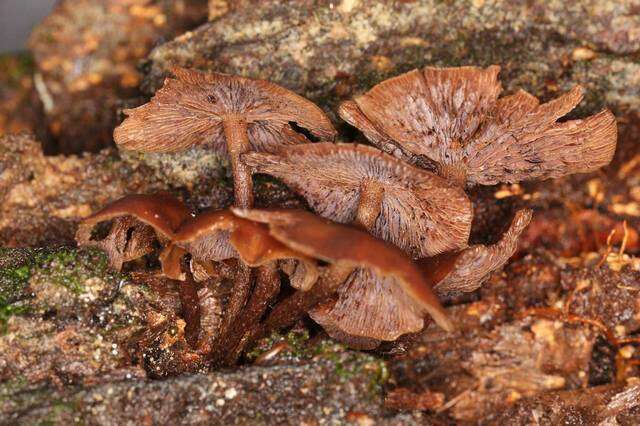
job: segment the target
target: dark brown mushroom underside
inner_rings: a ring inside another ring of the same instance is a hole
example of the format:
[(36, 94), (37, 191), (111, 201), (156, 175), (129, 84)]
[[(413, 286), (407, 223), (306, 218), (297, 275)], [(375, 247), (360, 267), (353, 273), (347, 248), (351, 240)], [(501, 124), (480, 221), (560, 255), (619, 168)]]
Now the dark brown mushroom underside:
[(153, 251), (153, 244), (156, 238), (155, 230), (150, 226), (145, 224), (130, 216), (122, 216), (111, 219), (113, 220), (107, 235), (102, 239), (94, 239), (92, 234), (95, 224), (81, 224), (78, 228), (76, 235), (76, 241), (80, 246), (93, 247), (103, 250), (107, 256), (111, 268), (118, 271), (122, 270), (122, 265), (126, 262), (137, 259)]
[(244, 161), (258, 172), (272, 175), (280, 179), (297, 192), (303, 195), (315, 212), (322, 216), (341, 223), (351, 223), (357, 218), (363, 187), (374, 186), (381, 189), (374, 198), (379, 202), (377, 218), (372, 216), (364, 219), (372, 226), (371, 233), (396, 245), (417, 258), (466, 247), (472, 219), (472, 205), (463, 190), (450, 184), (434, 174), (408, 165), (372, 147), (350, 144), (317, 143), (283, 148), (277, 154), (251, 153), (243, 156)]

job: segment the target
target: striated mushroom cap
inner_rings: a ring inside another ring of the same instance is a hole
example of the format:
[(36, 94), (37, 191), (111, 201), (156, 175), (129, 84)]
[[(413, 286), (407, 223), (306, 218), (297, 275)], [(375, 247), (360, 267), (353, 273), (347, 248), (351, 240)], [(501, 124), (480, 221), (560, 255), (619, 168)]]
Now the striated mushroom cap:
[[(424, 326), (424, 311), (409, 294), (404, 291), (395, 278), (381, 276), (369, 269), (358, 268), (338, 290), (337, 300), (326, 303), (312, 309), (309, 313), (312, 319), (322, 326), (329, 335), (339, 340), (359, 346), (368, 343), (367, 347), (374, 342), (360, 341), (364, 338), (376, 341), (392, 341), (404, 334), (420, 331)], [(345, 341), (346, 335), (359, 340), (354, 342)]]
[(249, 141), (255, 151), (271, 151), (281, 144), (292, 144), (309, 142), (302, 134), (295, 131), (291, 123), (295, 123), (320, 139), (333, 139), (336, 133), (330, 121), (320, 108), (306, 99), (282, 87), (266, 81), (215, 73), (207, 73), (176, 67), (171, 71), (176, 78), (167, 78), (163, 86), (148, 103), (136, 108), (123, 111), (128, 117), (114, 132), (114, 140), (122, 149), (150, 152), (170, 152), (184, 150), (196, 145), (205, 144), (222, 153), (227, 151), (222, 123), (224, 119), (230, 117), (246, 121)]
[(322, 216), (341, 223), (352, 223), (356, 215), (363, 182), (373, 181), (382, 186), (383, 190), (380, 213), (371, 231), (376, 236), (392, 243), (416, 257), (423, 257), (466, 247), (472, 222), (472, 204), (462, 189), (454, 186), (434, 174), (411, 166), (372, 147), (351, 144), (314, 143), (282, 148), (276, 154), (260, 153), (247, 153), (241, 158), (257, 172), (270, 174), (280, 179), (297, 192), (304, 196), (314, 211)]
[[(239, 258), (247, 265), (253, 267), (261, 266), (267, 262), (288, 259), (292, 259), (302, 263), (304, 274), (299, 275), (296, 280), (292, 280), (292, 285), (302, 290), (308, 290), (317, 280), (318, 272), (314, 261), (303, 254), (289, 248), (271, 236), (266, 226), (238, 217), (228, 210), (206, 211), (185, 222), (180, 228), (173, 240), (175, 246), (182, 248), (200, 262), (213, 261), (221, 261), (233, 258)], [(166, 270), (175, 270), (177, 261), (175, 257), (167, 258)]]
[(475, 245), (456, 253), (447, 253), (437, 256), (420, 260), (418, 264), (432, 284), (438, 295), (448, 295), (465, 292), (472, 292), (479, 288), (492, 272), (502, 267), (517, 250), (518, 240), (521, 234), (530, 222), (533, 212), (527, 208), (517, 211), (508, 229), (497, 243), (489, 246), (481, 245)]
[(491, 66), (485, 69), (475, 67), (441, 68), (426, 67), (387, 80), (375, 86), (368, 92), (342, 104), (339, 109), (340, 117), (362, 130), (366, 137), (380, 148), (412, 162), (434, 170), (443, 176), (467, 185), (491, 185), (501, 182), (513, 183), (525, 180), (555, 178), (569, 174), (593, 171), (609, 163), (615, 151), (617, 132), (615, 117), (608, 109), (584, 119), (557, 123), (558, 119), (570, 112), (583, 98), (581, 86), (577, 86), (564, 95), (548, 103), (540, 104), (537, 98), (523, 91), (498, 99), (502, 87), (498, 80), (499, 66)]
[[(106, 252), (112, 267), (117, 270), (121, 269), (123, 263), (143, 256), (153, 251), (153, 241), (157, 239), (164, 243), (171, 240), (180, 224), (189, 217), (189, 212), (179, 200), (169, 194), (156, 194), (154, 195), (130, 195), (122, 198), (108, 205), (98, 212), (84, 219), (79, 226), (76, 235), (76, 240), (79, 245), (98, 247)], [(107, 236), (101, 240), (93, 240), (92, 234), (97, 224), (112, 220), (114, 222)]]
[[(381, 328), (386, 327), (385, 322), (397, 321), (386, 316), (390, 311), (397, 310), (394, 314), (409, 312), (416, 315), (430, 314), (439, 326), (449, 331), (453, 330), (454, 326), (419, 270), (401, 250), (358, 229), (326, 220), (302, 210), (252, 210), (232, 209), (236, 214), (250, 220), (268, 224), (270, 234), (288, 247), (310, 257), (337, 265), (365, 269), (392, 284), (393, 292), (378, 288), (372, 290), (370, 285), (365, 285), (365, 290), (356, 294), (345, 293), (345, 297), (352, 298), (351, 302), (355, 308), (360, 297), (371, 297), (370, 301), (359, 303), (372, 304), (379, 303), (390, 307), (380, 310), (382, 317), (369, 317), (369, 330), (377, 332)], [(386, 336), (399, 335), (413, 330), (412, 326), (410, 330), (384, 331)], [(384, 301), (380, 300), (381, 294), (386, 294), (393, 299)], [(353, 311), (355, 316), (363, 313)], [(364, 337), (376, 337), (365, 334)], [(402, 326), (408, 322), (401, 321)]]

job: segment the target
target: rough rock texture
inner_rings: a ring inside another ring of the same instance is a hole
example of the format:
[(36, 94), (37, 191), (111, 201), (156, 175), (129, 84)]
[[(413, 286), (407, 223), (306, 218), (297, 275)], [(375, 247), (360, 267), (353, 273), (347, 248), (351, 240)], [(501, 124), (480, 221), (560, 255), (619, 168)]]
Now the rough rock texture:
[[(327, 418), (342, 422), (352, 411), (377, 416), (382, 412), (381, 389), (387, 375), (384, 362), (370, 355), (348, 351), (327, 341), (310, 341), (307, 332), (267, 339), (249, 357), (265, 366), (204, 375), (180, 376), (166, 381), (148, 381), (154, 378), (197, 370), (199, 358), (187, 345), (184, 338), (184, 322), (179, 317), (180, 308), (177, 289), (171, 281), (155, 279), (151, 274), (119, 274), (110, 272), (104, 255), (98, 251), (63, 249), (1, 249), (0, 255), (0, 424), (31, 424), (47, 421), (65, 425), (77, 420), (92, 424), (122, 424), (128, 422), (202, 422), (212, 418), (224, 424), (244, 424), (251, 420), (264, 424), (285, 421), (294, 413), (300, 421)], [(288, 346), (279, 359), (268, 360), (259, 356), (282, 342)]]
[(37, 127), (36, 123), (40, 118), (42, 113), (37, 106), (35, 92), (31, 75), (33, 68), (33, 62), (30, 56), (23, 53), (9, 54), (0, 55), (0, 135), (16, 133), (23, 131), (34, 131)]
[(120, 161), (115, 151), (104, 151), (99, 154), (89, 154), (81, 157), (69, 156), (48, 157), (43, 155), (40, 145), (28, 134), (0, 137), (0, 242), (2, 246), (31, 246), (72, 241), (76, 223), (107, 203), (128, 193), (153, 192), (167, 189), (166, 185), (153, 178), (153, 171), (142, 168), (134, 169)]
[(158, 41), (175, 36), (203, 21), (207, 13), (206, 0), (181, 0), (177, 1), (155, 0), (66, 0), (59, 3), (54, 11), (33, 32), (30, 41), (30, 48), (34, 55), (37, 69), (34, 78), (34, 83), (45, 112), (50, 148), (56, 152), (77, 153), (84, 151), (95, 151), (112, 144), (111, 133), (117, 121), (116, 111), (121, 100), (136, 96), (141, 76), (137, 68), (138, 64)]

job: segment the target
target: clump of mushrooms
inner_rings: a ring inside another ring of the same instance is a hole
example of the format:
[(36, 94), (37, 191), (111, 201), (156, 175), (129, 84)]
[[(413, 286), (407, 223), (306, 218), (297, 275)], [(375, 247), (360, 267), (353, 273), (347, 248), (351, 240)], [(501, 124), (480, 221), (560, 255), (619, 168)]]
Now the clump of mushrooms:
[[(141, 201), (120, 200), (84, 222), (78, 233), (78, 242), (101, 246), (107, 252), (114, 267), (147, 253), (155, 237), (164, 248), (160, 256), (164, 275), (183, 282), (184, 303), (198, 304), (196, 282), (215, 274), (216, 265), (229, 261), (237, 263), (228, 313), (217, 336), (198, 341), (198, 306), (186, 307), (192, 346), (218, 363), (233, 363), (249, 344), (272, 330), (288, 326), (307, 313), (333, 337), (352, 346), (368, 349), (424, 328), (427, 313), (446, 331), (455, 328), (436, 297), (475, 290), (515, 253), (519, 236), (532, 217), (529, 209), (517, 211), (509, 228), (494, 245), (468, 245), (474, 211), (464, 187), (555, 177), (594, 170), (610, 162), (615, 149), (617, 131), (614, 116), (607, 110), (582, 120), (558, 121), (580, 102), (583, 90), (579, 87), (544, 105), (524, 91), (500, 98), (499, 67), (494, 67), (424, 68), (384, 81), (362, 95), (340, 105), (340, 116), (361, 130), (377, 148), (361, 145), (328, 143), (336, 134), (327, 116), (311, 102), (277, 85), (261, 80), (177, 68), (148, 104), (126, 112), (128, 117), (113, 135), (121, 149), (151, 152), (172, 152), (203, 144), (229, 157), (234, 181), (234, 207), (230, 210), (208, 211), (192, 218), (176, 199), (159, 206), (150, 198), (148, 211), (140, 212)], [(298, 210), (253, 210), (253, 172), (275, 176), (304, 197), (315, 214)], [(114, 224), (106, 239), (94, 242), (92, 230), (97, 223), (113, 219)], [(277, 298), (281, 284), (278, 270), (288, 273), (293, 295)], [(298, 128), (302, 128), (321, 142), (311, 143)]]
[[(240, 155), (252, 151), (271, 151), (279, 146), (309, 142), (302, 132), (295, 130), (301, 128), (320, 140), (332, 140), (336, 133), (330, 121), (320, 108), (306, 99), (280, 86), (266, 81), (215, 73), (207, 73), (176, 67), (171, 70), (175, 78), (167, 78), (163, 86), (147, 104), (125, 112), (128, 117), (114, 132), (115, 143), (122, 149), (146, 152), (172, 152), (181, 151), (196, 145), (204, 145), (220, 153), (228, 155), (231, 164), (234, 186), (234, 206), (248, 208), (253, 207), (253, 186), (251, 171), (240, 159)], [(232, 295), (234, 307), (243, 305), (249, 292), (247, 280), (240, 280)], [(240, 269), (249, 267), (241, 262)], [(238, 273), (246, 275), (250, 272), (245, 270)]]
[[(349, 144), (318, 143), (281, 148), (277, 153), (249, 153), (242, 159), (257, 172), (269, 174), (278, 178), (304, 197), (313, 210), (322, 216), (344, 223), (354, 223), (369, 232), (399, 247), (416, 259), (421, 259), (425, 278), (443, 294), (476, 290), (489, 274), (500, 267), (515, 253), (519, 235), (529, 222), (532, 213), (525, 210), (518, 213), (513, 225), (497, 244), (488, 247), (481, 245), (467, 247), (472, 218), (472, 205), (461, 188), (430, 172), (416, 168), (372, 147)], [(390, 317), (379, 300), (363, 297), (363, 293), (373, 288), (382, 293), (391, 294), (389, 283), (366, 271), (359, 270), (344, 279), (338, 289), (337, 299), (312, 309), (311, 316), (336, 338), (341, 337), (351, 343), (357, 338), (369, 348), (378, 340), (396, 340), (397, 335), (377, 333), (371, 324), (388, 322)], [(355, 328), (347, 312), (360, 312), (362, 316)], [(422, 323), (415, 318), (414, 327)]]
[(475, 67), (441, 68), (426, 67), (383, 81), (365, 93), (341, 104), (338, 112), (342, 118), (362, 131), (374, 145), (408, 161), (434, 171), (451, 181), (466, 186), (519, 182), (525, 180), (555, 178), (570, 174), (594, 171), (611, 161), (616, 148), (617, 130), (615, 118), (608, 109), (587, 118), (562, 122), (556, 121), (571, 111), (583, 98), (583, 90), (579, 85), (557, 99), (541, 105), (537, 98), (522, 90), (500, 99), (501, 85), (497, 77), (501, 67), (491, 66), (486, 69)]
[[(320, 299), (333, 294), (339, 285), (343, 289), (340, 300), (333, 308), (331, 313), (323, 316), (318, 309), (314, 318), (320, 323), (332, 321), (340, 323), (340, 331), (359, 340), (358, 346), (371, 347), (370, 343), (385, 340), (394, 340), (400, 335), (421, 330), (424, 325), (423, 319), (426, 312), (445, 330), (452, 331), (454, 326), (434, 294), (428, 282), (417, 266), (399, 249), (356, 228), (323, 219), (309, 212), (298, 210), (248, 210), (234, 209), (235, 213), (245, 218), (268, 224), (270, 235), (285, 245), (307, 256), (329, 263), (321, 278), (310, 292), (320, 293)], [(307, 297), (299, 298), (297, 293), (280, 303), (265, 320), (265, 327), (269, 329), (290, 323), (292, 314)], [(352, 339), (349, 343), (357, 343)]]

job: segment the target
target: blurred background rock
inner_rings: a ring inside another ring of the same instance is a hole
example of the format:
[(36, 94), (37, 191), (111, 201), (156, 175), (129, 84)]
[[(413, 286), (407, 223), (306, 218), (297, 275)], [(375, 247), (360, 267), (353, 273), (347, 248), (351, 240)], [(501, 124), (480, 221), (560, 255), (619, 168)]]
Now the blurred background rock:
[(0, 3), (0, 53), (11, 52), (24, 49), (28, 37), (33, 27), (43, 19), (51, 10), (57, 0), (2, 0)]

